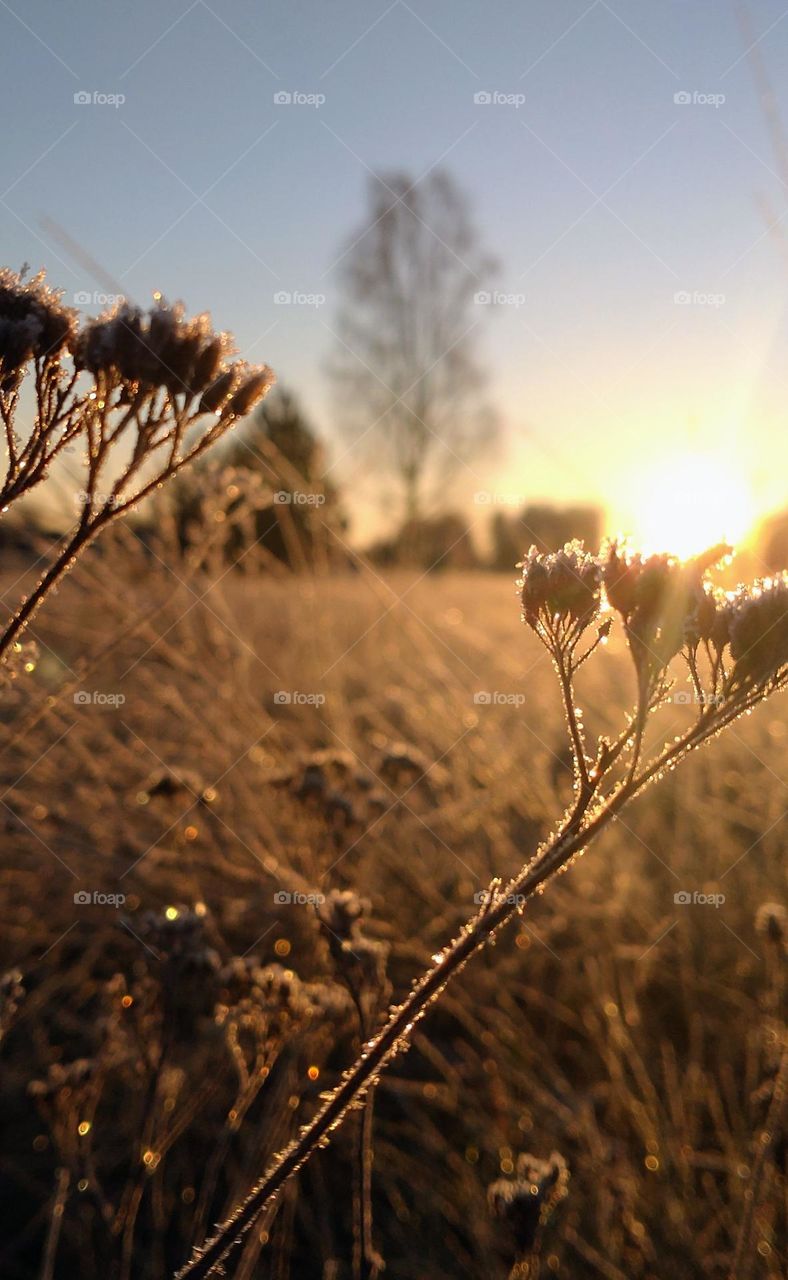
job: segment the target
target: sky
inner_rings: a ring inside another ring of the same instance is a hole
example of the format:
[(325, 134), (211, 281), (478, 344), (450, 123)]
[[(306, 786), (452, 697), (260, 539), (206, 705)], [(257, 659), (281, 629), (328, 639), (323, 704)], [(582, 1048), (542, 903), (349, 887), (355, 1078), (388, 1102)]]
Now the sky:
[[(281, 382), (296, 392), (329, 444), (333, 475), (355, 499), (357, 532), (373, 528), (377, 510), (366, 467), (341, 443), (326, 367), (333, 343), (342, 249), (363, 218), (368, 180), (378, 170), (405, 169), (417, 179), (441, 164), (466, 192), (483, 243), (501, 262), (495, 288), (510, 300), (479, 310), (477, 336), (504, 431), (496, 452), (460, 469), (457, 502), (486, 492), (489, 508), (543, 499), (602, 502), (610, 524), (656, 538), (688, 523), (687, 509), (737, 524), (788, 504), (785, 358), (788, 269), (788, 172), (772, 142), (756, 75), (760, 58), (788, 129), (788, 9), (774, 0), (750, 0), (745, 14), (729, 0), (305, 0), (264, 3), (252, 0), (24, 0), (0, 0), (0, 103), (5, 121), (0, 206), (4, 263), (41, 268), (88, 312), (98, 312), (113, 291), (145, 303), (157, 290), (233, 331), (244, 355), (273, 365)], [(312, 302), (276, 303), (280, 293), (312, 297)]]

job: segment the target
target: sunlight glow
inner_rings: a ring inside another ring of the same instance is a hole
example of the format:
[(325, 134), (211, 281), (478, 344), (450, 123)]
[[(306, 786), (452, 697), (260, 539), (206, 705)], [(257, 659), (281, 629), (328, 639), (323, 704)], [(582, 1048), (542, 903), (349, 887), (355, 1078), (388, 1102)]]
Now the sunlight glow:
[(692, 556), (721, 541), (739, 545), (750, 530), (754, 519), (754, 508), (746, 476), (736, 470), (731, 461), (709, 454), (679, 454), (655, 471), (650, 471), (634, 495), (633, 534), (640, 549), (648, 553), (666, 551), (682, 557)]

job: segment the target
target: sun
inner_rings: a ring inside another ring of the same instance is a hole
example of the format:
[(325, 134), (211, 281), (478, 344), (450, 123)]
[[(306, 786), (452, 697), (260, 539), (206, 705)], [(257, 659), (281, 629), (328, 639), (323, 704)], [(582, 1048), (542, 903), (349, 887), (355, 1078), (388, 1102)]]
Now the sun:
[(707, 454), (687, 453), (678, 455), (643, 477), (633, 494), (633, 533), (640, 547), (648, 553), (666, 551), (683, 558), (700, 552), (722, 541), (738, 545), (752, 527), (754, 516), (752, 500), (746, 477), (723, 458)]

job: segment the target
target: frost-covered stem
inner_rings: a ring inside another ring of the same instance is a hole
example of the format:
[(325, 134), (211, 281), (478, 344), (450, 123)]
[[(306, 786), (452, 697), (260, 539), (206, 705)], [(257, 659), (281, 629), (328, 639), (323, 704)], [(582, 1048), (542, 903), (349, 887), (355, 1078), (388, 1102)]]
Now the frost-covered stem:
[(63, 546), (54, 562), (18, 610), (14, 613), (5, 629), (0, 636), (0, 660), (1, 662), (19, 635), (26, 627), (48, 594), (55, 586), (93, 535), (96, 530), (89, 530), (80, 524), (74, 534)]
[[(114, 487), (110, 501), (93, 515), (90, 502), (86, 505), (84, 513), (72, 536), (62, 544), (55, 560), (31, 593), (10, 619), (4, 631), (0, 632), (0, 663), (29, 623), (49, 593), (58, 583), (84, 549), (102, 529), (141, 503), (143, 499), (208, 449), (235, 419), (228, 417), (225, 422), (209, 428), (198, 442), (194, 444), (184, 457), (168, 464), (131, 496), (124, 499), (118, 496), (130, 477), (145, 459), (132, 460)], [(94, 490), (100, 471), (100, 465), (106, 451), (106, 444), (101, 444), (89, 475), (89, 491)]]
[(235, 1243), (248, 1231), (260, 1213), (270, 1205), (286, 1182), (329, 1137), (353, 1107), (363, 1099), (385, 1065), (401, 1049), (407, 1047), (416, 1022), (470, 958), (504, 924), (518, 914), (517, 902), (529, 897), (597, 833), (630, 796), (622, 789), (585, 829), (578, 830), (583, 815), (573, 816), (571, 829), (561, 830), (488, 906), (470, 920), (432, 968), (425, 973), (402, 1004), (392, 1010), (382, 1030), (371, 1041), (320, 1110), (288, 1148), (274, 1158), (268, 1172), (231, 1217), (219, 1227), (216, 1235), (199, 1250), (178, 1274), (177, 1280), (202, 1280), (211, 1275)]
[(57, 1183), (46, 1244), (45, 1254), (40, 1275), (40, 1280), (51, 1280), (54, 1273), (55, 1262), (63, 1221), (66, 1202), (70, 1185), (71, 1173), (67, 1168), (60, 1168), (57, 1173)]
[[(767, 689), (763, 685), (748, 692), (715, 714), (703, 715), (685, 734), (668, 745), (638, 773), (630, 770), (627, 777), (599, 800), (594, 809), (590, 807), (602, 779), (595, 780), (587, 800), (580, 794), (559, 831), (463, 928), (434, 964), (416, 983), (402, 1004), (392, 1009), (383, 1028), (367, 1045), (313, 1120), (306, 1124), (290, 1145), (274, 1157), (265, 1175), (235, 1212), (177, 1274), (175, 1280), (203, 1280), (211, 1276), (263, 1211), (271, 1207), (284, 1185), (329, 1137), (353, 1108), (361, 1103), (395, 1053), (408, 1047), (414, 1026), (474, 953), (482, 948), (494, 933), (520, 913), (520, 907), (600, 833), (636, 795), (668, 769), (766, 696)], [(601, 773), (606, 776), (619, 751), (612, 751)]]
[(582, 796), (588, 793), (590, 785), (588, 767), (582, 735), (580, 730), (574, 698), (570, 666), (562, 655), (557, 661), (559, 678), (572, 747), (575, 770), (575, 782), (578, 792)]
[(381, 1271), (381, 1260), (375, 1252), (373, 1237), (372, 1187), (372, 1173), (374, 1149), (373, 1140), (375, 1083), (369, 1086), (360, 1119), (357, 1150), (358, 1164), (358, 1189), (357, 1220), (355, 1224), (356, 1236), (353, 1259), (354, 1273), (362, 1280), (376, 1280)]

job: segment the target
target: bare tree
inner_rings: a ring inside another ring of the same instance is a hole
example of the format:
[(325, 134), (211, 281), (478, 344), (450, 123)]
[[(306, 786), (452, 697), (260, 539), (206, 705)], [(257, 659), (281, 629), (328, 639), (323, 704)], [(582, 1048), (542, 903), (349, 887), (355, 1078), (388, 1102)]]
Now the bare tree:
[(372, 457), (376, 467), (395, 475), (402, 489), (406, 521), (420, 517), (426, 491), (439, 479), (442, 489), (452, 469), (488, 445), (495, 433), (495, 418), (483, 398), (485, 379), (475, 351), (476, 330), (486, 310), (477, 304), (489, 297), (488, 284), (496, 264), (482, 252), (463, 194), (445, 172), (437, 171), (415, 184), (405, 173), (386, 174), (371, 180), (367, 218), (352, 238), (343, 258), (343, 298), (338, 317), (337, 350), (330, 369), (339, 393), (343, 429), (356, 447)]

